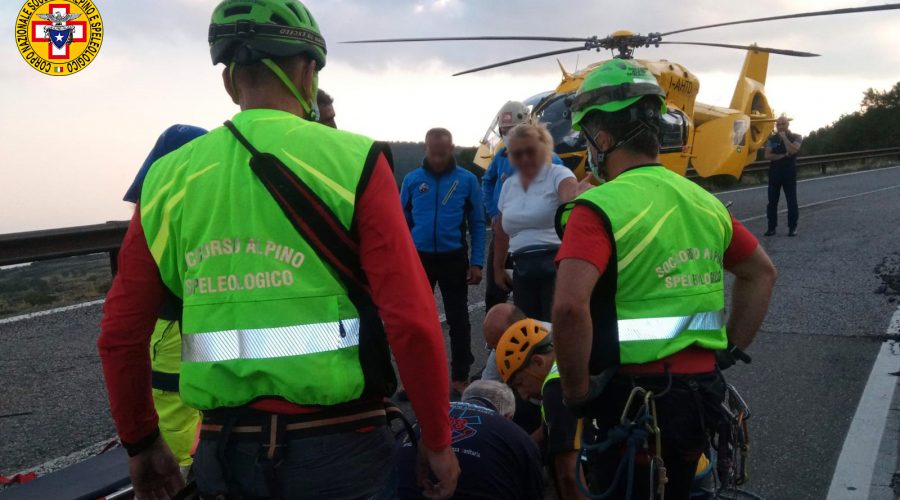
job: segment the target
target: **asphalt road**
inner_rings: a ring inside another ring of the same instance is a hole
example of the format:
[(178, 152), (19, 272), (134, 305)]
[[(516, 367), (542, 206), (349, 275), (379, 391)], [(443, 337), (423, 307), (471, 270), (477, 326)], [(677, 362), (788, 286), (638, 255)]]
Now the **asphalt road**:
[[(842, 176), (834, 176), (801, 182), (798, 187), (801, 208), (800, 225), (800, 237), (788, 238), (782, 213), (781, 235), (761, 239), (781, 272), (770, 312), (756, 343), (749, 349), (754, 363), (729, 370), (726, 375), (739, 389), (754, 411), (751, 426), (751, 480), (746, 488), (768, 499), (824, 499), (845, 436), (893, 312), (900, 289), (887, 288), (875, 270), (887, 261), (887, 268), (900, 263), (900, 167)], [(113, 435), (95, 347), (100, 316), (100, 305), (77, 310), (4, 324), (0, 328), (0, 474), (10, 474), (77, 451)], [(732, 211), (758, 236), (765, 230), (765, 187), (720, 193), (721, 200), (734, 202)], [(485, 354), (481, 334), (483, 286), (470, 291), (476, 370), (482, 366)]]

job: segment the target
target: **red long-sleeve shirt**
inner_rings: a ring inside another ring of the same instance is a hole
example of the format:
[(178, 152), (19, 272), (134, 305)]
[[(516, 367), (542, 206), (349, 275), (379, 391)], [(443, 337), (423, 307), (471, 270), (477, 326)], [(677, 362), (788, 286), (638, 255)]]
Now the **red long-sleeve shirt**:
[[(399, 196), (389, 164), (380, 156), (355, 212), (360, 242), (361, 263), (371, 286), (373, 299), (378, 308), (402, 380), (422, 429), (422, 438), (425, 445), (435, 451), (450, 445), (450, 431), (448, 414), (449, 388), (446, 354), (434, 299), (402, 214)], [(152, 258), (140, 221), (140, 211), (136, 209), (119, 254), (119, 269), (106, 300), (98, 345), (110, 401), (111, 412), (121, 439), (127, 443), (137, 443), (154, 432), (159, 421), (152, 400), (149, 340), (166, 294), (156, 262)]]

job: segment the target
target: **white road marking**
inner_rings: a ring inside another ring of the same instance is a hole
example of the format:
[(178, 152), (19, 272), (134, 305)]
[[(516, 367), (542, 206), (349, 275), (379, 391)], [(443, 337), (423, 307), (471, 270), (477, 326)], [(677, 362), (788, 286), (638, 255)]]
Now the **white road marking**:
[[(482, 308), (486, 305), (484, 300), (474, 303), (468, 305), (468, 312), (470, 313), (477, 309)], [(439, 320), (441, 324), (446, 323), (446, 315), (442, 313), (439, 316)]]
[[(869, 496), (874, 469), (898, 377), (889, 374), (900, 370), (900, 352), (895, 352), (898, 345), (895, 341), (889, 340), (883, 343), (874, 364), (843, 445), (826, 500), (844, 500), (867, 499)], [(887, 331), (888, 336), (900, 333), (900, 307), (894, 313)]]
[(96, 300), (63, 307), (16, 316), (0, 319), (0, 324), (6, 324), (29, 319), (65, 312), (101, 304), (105, 303), (105, 299)]
[(113, 436), (64, 456), (55, 458), (43, 463), (19, 472), (19, 473), (34, 472), (39, 476), (43, 476), (81, 462), (100, 453), (119, 440), (117, 437)]
[[(900, 166), (895, 166), (891, 167), (886, 167), (841, 174), (833, 175), (828, 175), (807, 179), (799, 180), (797, 184), (802, 183), (831, 179), (848, 176), (871, 173), (900, 168)], [(767, 189), (768, 185), (759, 186), (721, 192), (712, 193), (717, 196), (734, 193), (763, 189)]]
[[(900, 184), (891, 186), (854, 194), (811, 203), (799, 206), (800, 209), (808, 208), (828, 203), (834, 202), (866, 195), (898, 188), (900, 188)], [(746, 218), (740, 218), (740, 222), (745, 222), (765, 218), (767, 214), (763, 214)], [(780, 214), (787, 212), (787, 209), (782, 209), (777, 213)]]

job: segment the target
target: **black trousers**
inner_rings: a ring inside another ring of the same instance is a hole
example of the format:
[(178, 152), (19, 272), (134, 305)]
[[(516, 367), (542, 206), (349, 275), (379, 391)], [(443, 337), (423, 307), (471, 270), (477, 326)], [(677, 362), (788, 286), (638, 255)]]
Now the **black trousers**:
[(517, 255), (513, 257), (514, 266), (513, 279), (513, 303), (522, 310), (527, 317), (547, 322), (551, 322), (552, 305), (555, 281), (555, 260), (556, 249), (531, 253), (526, 256)]
[(471, 350), (471, 331), (468, 308), (468, 284), (466, 278), (469, 265), (465, 249), (457, 252), (437, 253), (420, 253), (419, 255), (432, 289), (437, 285), (440, 289), (443, 299), (444, 309), (449, 329), (451, 357), (451, 377), (453, 381), (468, 381), (470, 369), (475, 360)]
[(784, 191), (788, 212), (788, 225), (789, 229), (795, 229), (798, 223), (799, 213), (797, 198), (797, 174), (795, 166), (787, 166), (785, 167), (770, 167), (768, 173), (768, 202), (767, 209), (768, 229), (774, 229), (777, 227), (778, 217), (778, 207), (781, 191)]
[(492, 235), (488, 249), (484, 274), (485, 288), (485, 311), (488, 311), (495, 305), (508, 302), (509, 292), (502, 289), (497, 285), (493, 278), (494, 237)]
[[(668, 478), (665, 494), (666, 500), (686, 500), (690, 498), (692, 483), (700, 456), (708, 450), (710, 432), (718, 426), (722, 417), (718, 408), (724, 398), (725, 390), (724, 381), (718, 372), (697, 375), (672, 376), (672, 386), (666, 391), (669, 380), (668, 376), (617, 377), (595, 403), (591, 412), (600, 440), (605, 439), (608, 431), (618, 424), (624, 407), (632, 388), (637, 385), (661, 395), (656, 400), (658, 423), (661, 430), (662, 454)], [(588, 456), (588, 482), (593, 493), (603, 493), (609, 489), (615, 477), (616, 469), (623, 458), (617, 446), (602, 454), (593, 453)], [(651, 498), (648, 460), (639, 450), (636, 462), (634, 481), (634, 498), (642, 500)], [(611, 498), (625, 498), (627, 479), (623, 477)]]

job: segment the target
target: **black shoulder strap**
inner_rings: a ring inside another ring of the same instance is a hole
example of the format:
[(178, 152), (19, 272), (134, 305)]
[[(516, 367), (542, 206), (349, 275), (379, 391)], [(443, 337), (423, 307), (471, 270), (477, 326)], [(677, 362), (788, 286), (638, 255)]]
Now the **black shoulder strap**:
[(370, 294), (368, 282), (361, 268), (358, 243), (350, 231), (346, 229), (331, 209), (306, 183), (274, 155), (258, 151), (235, 126), (231, 121), (226, 121), (225, 125), (235, 137), (252, 155), (250, 167), (276, 201), (289, 221), (323, 261), (329, 264), (351, 293)]

